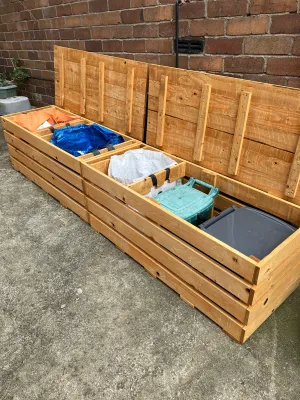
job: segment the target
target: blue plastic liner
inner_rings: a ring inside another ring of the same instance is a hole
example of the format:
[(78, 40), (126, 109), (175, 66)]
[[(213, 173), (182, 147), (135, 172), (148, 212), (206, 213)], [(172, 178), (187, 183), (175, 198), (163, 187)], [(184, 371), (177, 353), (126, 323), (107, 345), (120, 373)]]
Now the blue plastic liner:
[(124, 140), (122, 136), (113, 132), (110, 130), (96, 124), (91, 125), (80, 124), (73, 126), (67, 126), (63, 128), (57, 129), (53, 132), (51, 143), (76, 157), (98, 150), (102, 149), (110, 145), (115, 145), (124, 142)]

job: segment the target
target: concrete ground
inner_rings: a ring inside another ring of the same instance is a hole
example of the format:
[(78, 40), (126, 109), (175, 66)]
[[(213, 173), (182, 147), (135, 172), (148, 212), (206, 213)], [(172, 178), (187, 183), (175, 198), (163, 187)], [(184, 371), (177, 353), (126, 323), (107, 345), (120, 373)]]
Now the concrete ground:
[(299, 289), (278, 309), (244, 345), (236, 344), (212, 322), (198, 311), (192, 309), (162, 283), (152, 278), (134, 261), (51, 197), (22, 175), (11, 168), (5, 143), (0, 132), (0, 346), (0, 400), (81, 400), (85, 399), (190, 400), (257, 400), (264, 399), (300, 400), (300, 293)]

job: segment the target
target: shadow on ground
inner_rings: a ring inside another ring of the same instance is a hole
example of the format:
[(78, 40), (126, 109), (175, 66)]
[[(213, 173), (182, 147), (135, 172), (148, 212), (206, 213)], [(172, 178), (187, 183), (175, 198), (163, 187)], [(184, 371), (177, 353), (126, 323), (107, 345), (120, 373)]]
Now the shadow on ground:
[(190, 400), (246, 400), (279, 399), (298, 400), (300, 396), (300, 289), (295, 292), (244, 345), (238, 345), (229, 338), (210, 320), (181, 301), (177, 295), (160, 282), (152, 278), (136, 263), (68, 210), (19, 173), (11, 168), (5, 143), (0, 132), (0, 377), (0, 400), (81, 400), (85, 399)]

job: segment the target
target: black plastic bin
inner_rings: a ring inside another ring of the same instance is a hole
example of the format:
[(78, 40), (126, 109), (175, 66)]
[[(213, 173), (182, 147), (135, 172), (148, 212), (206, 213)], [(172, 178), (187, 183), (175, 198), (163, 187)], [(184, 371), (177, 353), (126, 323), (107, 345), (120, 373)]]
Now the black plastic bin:
[(292, 234), (297, 230), (297, 228), (269, 214), (253, 208), (247, 207), (237, 208), (235, 205), (222, 212), (217, 216), (207, 221), (200, 225), (200, 229), (208, 233), (247, 256), (254, 256), (261, 260)]

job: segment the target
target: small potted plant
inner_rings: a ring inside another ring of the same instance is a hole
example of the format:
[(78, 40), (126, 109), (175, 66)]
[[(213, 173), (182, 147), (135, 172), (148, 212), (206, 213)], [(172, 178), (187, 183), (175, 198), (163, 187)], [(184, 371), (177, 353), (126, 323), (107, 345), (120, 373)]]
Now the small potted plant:
[(0, 99), (5, 99), (11, 97), (16, 96), (16, 93), (17, 85), (13, 84), (13, 82), (9, 81), (5, 73), (1, 73), (0, 76)]
[(20, 66), (19, 64), (20, 60), (18, 59), (14, 59), (12, 60), (13, 66), (13, 70), (8, 76), (4, 73), (0, 73), (0, 99), (5, 99), (7, 98), (16, 96), (17, 84), (18, 84), (29, 78), (30, 75), (28, 74), (27, 70), (24, 66)]

